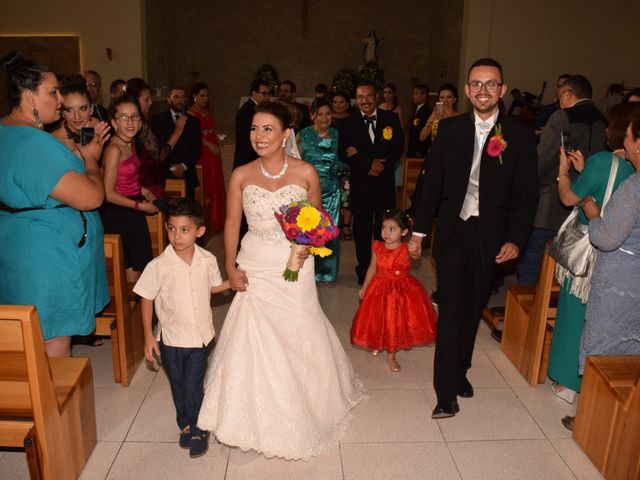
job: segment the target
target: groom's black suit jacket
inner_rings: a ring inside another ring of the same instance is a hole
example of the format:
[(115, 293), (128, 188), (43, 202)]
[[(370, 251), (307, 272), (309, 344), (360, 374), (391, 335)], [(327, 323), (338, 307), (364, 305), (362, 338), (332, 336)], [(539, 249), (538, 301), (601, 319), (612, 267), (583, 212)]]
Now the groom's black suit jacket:
[[(350, 182), (351, 194), (355, 199), (378, 195), (395, 195), (395, 166), (403, 152), (404, 144), (404, 138), (400, 122), (396, 113), (382, 110), (378, 108), (376, 114), (375, 143), (371, 142), (368, 126), (363, 119), (362, 113), (358, 110), (349, 117), (341, 122), (339, 134), (339, 158), (346, 162), (351, 167), (350, 174)], [(378, 176), (370, 176), (368, 173), (375, 158), (385, 159), (383, 172)], [(355, 147), (358, 153), (352, 157), (348, 157), (346, 151), (351, 146)], [(391, 138), (385, 139), (384, 134), (385, 130), (390, 134)]]
[[(484, 264), (492, 263), (504, 243), (512, 242), (522, 251), (535, 217), (538, 201), (537, 160), (534, 134), (516, 118), (500, 114), (495, 125), (501, 125), (503, 138), (509, 143), (502, 155), (502, 163), (498, 157), (490, 157), (487, 151), (489, 140), (495, 133), (495, 127), (487, 137), (481, 159), (479, 187), (479, 215), (481, 252)], [(469, 113), (442, 120), (439, 124), (438, 133), (429, 154), (424, 188), (416, 206), (414, 231), (429, 234), (434, 216), (438, 216), (433, 255), (436, 259), (446, 246), (451, 237), (465, 199), (473, 157), (475, 137), (474, 113)]]

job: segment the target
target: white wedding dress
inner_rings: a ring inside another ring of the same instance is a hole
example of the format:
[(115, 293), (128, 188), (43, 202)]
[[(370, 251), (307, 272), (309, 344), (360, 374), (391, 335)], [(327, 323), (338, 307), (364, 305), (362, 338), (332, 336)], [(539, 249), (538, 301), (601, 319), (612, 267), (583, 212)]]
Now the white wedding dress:
[(338, 442), (350, 417), (349, 411), (365, 397), (362, 387), (332, 326), (322, 310), (318, 299), (314, 277), (314, 262), (309, 259), (303, 265), (297, 282), (286, 282), (282, 276), (289, 254), (290, 246), (274, 216), (274, 211), (284, 204), (307, 198), (307, 190), (292, 183), (272, 192), (251, 184), (243, 190), (243, 206), (250, 230), (243, 238), (237, 262), (248, 278), (247, 290), (236, 294), (224, 322), (205, 381), (205, 395), (198, 422), (199, 428), (212, 431), (221, 443), (247, 450), (252, 449), (267, 456), (306, 460)]

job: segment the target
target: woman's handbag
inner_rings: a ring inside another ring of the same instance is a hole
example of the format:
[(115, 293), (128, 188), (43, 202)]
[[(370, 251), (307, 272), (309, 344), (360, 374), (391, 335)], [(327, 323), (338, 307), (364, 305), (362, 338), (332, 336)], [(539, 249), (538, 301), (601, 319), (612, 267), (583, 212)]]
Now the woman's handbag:
[[(549, 249), (549, 254), (556, 260), (556, 277), (561, 286), (569, 275), (573, 277), (570, 292), (585, 302), (588, 298), (590, 279), (596, 257), (596, 250), (590, 242), (588, 232), (588, 225), (584, 225), (579, 222), (579, 208), (577, 204), (560, 228)], [(608, 183), (601, 210), (601, 215), (612, 193), (619, 163), (617, 156), (613, 155), (611, 168)]]

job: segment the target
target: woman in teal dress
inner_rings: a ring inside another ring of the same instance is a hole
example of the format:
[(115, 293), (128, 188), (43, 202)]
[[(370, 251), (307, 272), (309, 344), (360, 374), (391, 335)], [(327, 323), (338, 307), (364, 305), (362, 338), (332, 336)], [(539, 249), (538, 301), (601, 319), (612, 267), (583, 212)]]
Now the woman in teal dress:
[(51, 356), (70, 356), (70, 336), (90, 334), (95, 328), (95, 314), (101, 311), (109, 301), (104, 254), (102, 225), (97, 210), (104, 197), (104, 188), (97, 162), (101, 154), (103, 141), (108, 137), (108, 126), (103, 121), (95, 125), (95, 139), (85, 146), (76, 145), (83, 159), (75, 155), (57, 139), (42, 130), (43, 124), (55, 122), (60, 116), (61, 98), (56, 77), (44, 66), (13, 52), (2, 58), (2, 67), (6, 74), (11, 113), (0, 120), (0, 211), (0, 304), (22, 304), (35, 305), (38, 311), (47, 353)]
[[(298, 134), (298, 148), (302, 158), (312, 164), (316, 169), (320, 178), (322, 194), (322, 206), (330, 215), (335, 225), (339, 225), (340, 195), (338, 176), (339, 163), (338, 158), (338, 130), (332, 127), (331, 104), (325, 98), (316, 98), (312, 104), (311, 109), (313, 125), (302, 130)], [(325, 245), (334, 252), (329, 256), (324, 258), (316, 257), (315, 262), (316, 281), (323, 282), (334, 282), (337, 278), (339, 263), (339, 239), (337, 238)]]
[[(593, 197), (598, 205), (602, 205), (605, 194), (614, 155), (618, 157), (618, 168), (613, 187), (614, 191), (628, 177), (635, 172), (634, 167), (624, 159), (623, 143), (626, 129), (630, 121), (633, 104), (621, 104), (611, 109), (608, 118), (607, 137), (608, 145), (614, 152), (603, 151), (590, 156), (586, 162), (580, 151), (571, 151), (567, 156), (563, 151), (560, 155), (560, 161), (558, 181), (558, 189), (561, 201), (568, 206), (576, 205), (588, 197)], [(576, 393), (580, 391), (582, 377), (579, 374), (579, 361), (580, 341), (585, 322), (586, 304), (577, 296), (571, 293), (572, 277), (568, 276), (562, 283), (559, 296), (557, 313), (551, 347), (548, 369), (548, 377), (556, 383), (552, 387), (554, 394), (573, 404)], [(580, 173), (572, 183), (569, 176), (570, 164)], [(578, 221), (585, 225), (589, 222), (581, 207)]]

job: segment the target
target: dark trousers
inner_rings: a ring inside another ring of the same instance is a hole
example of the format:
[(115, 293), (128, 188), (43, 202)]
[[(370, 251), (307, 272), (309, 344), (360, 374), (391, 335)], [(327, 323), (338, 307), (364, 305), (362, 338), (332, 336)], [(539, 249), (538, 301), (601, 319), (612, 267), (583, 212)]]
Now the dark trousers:
[(381, 240), (382, 215), (387, 209), (391, 209), (395, 207), (395, 201), (393, 187), (390, 192), (383, 191), (357, 192), (352, 191), (353, 236), (355, 242), (357, 263), (356, 272), (360, 280), (364, 279), (371, 260), (372, 233), (375, 240)]
[(517, 267), (517, 280), (519, 285), (536, 285), (538, 278), (545, 249), (546, 244), (556, 236), (558, 230), (533, 227), (530, 233)]
[(456, 400), (456, 393), (470, 368), (476, 335), (482, 311), (488, 300), (497, 269), (494, 259), (487, 259), (483, 264), (482, 253), (480, 247), (479, 222), (477, 217), (472, 217), (466, 221), (459, 219), (451, 239), (437, 259), (437, 268), (439, 311), (434, 366), (434, 385), (439, 402)]
[(174, 347), (165, 345), (161, 340), (159, 343), (162, 363), (168, 375), (173, 399), (176, 410), (176, 417), (178, 426), (181, 430), (188, 425), (193, 435), (199, 432), (197, 425), (198, 418), (204, 394), (203, 387), (204, 375), (207, 367), (208, 351), (206, 347), (190, 348)]

